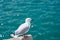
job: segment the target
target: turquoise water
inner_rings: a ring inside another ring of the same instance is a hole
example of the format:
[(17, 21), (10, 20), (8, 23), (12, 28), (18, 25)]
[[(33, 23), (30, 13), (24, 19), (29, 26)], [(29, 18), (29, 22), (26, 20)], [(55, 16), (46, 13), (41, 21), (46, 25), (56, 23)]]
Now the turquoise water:
[(0, 0), (0, 40), (7, 39), (7, 38), (11, 38), (10, 34), (14, 32), (18, 27), (20, 24), (24, 23), (24, 20), (28, 17), (32, 18), (31, 25), (31, 27), (28, 33), (26, 34), (32, 34), (34, 40), (60, 40), (60, 0)]

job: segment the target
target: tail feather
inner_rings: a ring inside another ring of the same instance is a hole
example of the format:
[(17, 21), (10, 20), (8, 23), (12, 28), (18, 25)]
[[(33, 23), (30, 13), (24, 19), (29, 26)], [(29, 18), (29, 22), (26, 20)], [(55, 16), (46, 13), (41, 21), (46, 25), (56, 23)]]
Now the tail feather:
[(11, 33), (11, 37), (16, 38), (19, 36), (12, 34)]

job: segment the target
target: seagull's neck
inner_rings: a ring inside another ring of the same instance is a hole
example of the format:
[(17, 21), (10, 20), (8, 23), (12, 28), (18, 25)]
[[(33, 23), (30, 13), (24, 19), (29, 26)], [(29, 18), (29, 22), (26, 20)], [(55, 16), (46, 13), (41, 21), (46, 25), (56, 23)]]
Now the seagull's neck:
[(30, 23), (30, 22), (25, 22), (27, 26), (28, 25), (29, 28), (31, 24)]
[(24, 23), (30, 24), (30, 22), (26, 22)]

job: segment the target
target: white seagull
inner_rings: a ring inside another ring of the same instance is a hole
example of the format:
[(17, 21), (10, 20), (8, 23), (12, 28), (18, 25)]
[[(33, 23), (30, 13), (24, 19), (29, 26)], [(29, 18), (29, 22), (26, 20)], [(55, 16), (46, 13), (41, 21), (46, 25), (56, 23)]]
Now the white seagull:
[(11, 34), (12, 37), (16, 38), (20, 35), (23, 35), (29, 31), (30, 27), (31, 18), (26, 18), (25, 23), (21, 24), (15, 32), (15, 34)]

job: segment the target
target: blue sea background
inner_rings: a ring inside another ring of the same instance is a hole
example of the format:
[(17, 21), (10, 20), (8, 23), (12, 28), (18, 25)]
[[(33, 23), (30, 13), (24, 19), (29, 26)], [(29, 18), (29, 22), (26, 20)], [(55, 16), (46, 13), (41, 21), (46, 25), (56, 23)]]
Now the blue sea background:
[(11, 38), (10, 34), (11, 34), (18, 28), (20, 24), (24, 23), (25, 19), (29, 17), (32, 18), (31, 25), (29, 32), (26, 34), (32, 34), (34, 40), (60, 40), (60, 0), (0, 0), (0, 40)]

